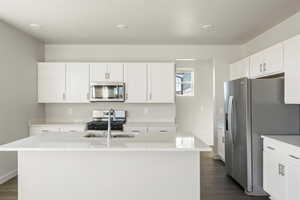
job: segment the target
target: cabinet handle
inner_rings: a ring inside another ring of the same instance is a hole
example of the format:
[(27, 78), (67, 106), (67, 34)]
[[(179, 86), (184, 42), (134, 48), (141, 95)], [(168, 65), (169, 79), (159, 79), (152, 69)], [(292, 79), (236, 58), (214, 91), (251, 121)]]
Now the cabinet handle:
[(138, 130), (133, 130), (130, 132), (139, 133), (141, 132)]
[(263, 70), (265, 73), (266, 69), (266, 63), (264, 63), (263, 66)]
[(66, 95), (64, 91), (62, 95), (63, 100), (67, 99), (66, 98)]
[(149, 100), (153, 99), (152, 98), (152, 94), (150, 92), (149, 96)]
[(167, 133), (169, 131), (165, 130), (160, 130), (160, 133)]
[(292, 155), (290, 155), (288, 156), (294, 159), (299, 160), (300, 160), (300, 158)]
[(270, 146), (267, 146), (267, 148), (271, 150), (275, 150), (276, 149)]
[(89, 92), (88, 92), (86, 96), (87, 98), (88, 101), (90, 96)]
[(262, 72), (262, 64), (260, 64), (260, 72)]
[(49, 130), (41, 130), (41, 132), (49, 132)]

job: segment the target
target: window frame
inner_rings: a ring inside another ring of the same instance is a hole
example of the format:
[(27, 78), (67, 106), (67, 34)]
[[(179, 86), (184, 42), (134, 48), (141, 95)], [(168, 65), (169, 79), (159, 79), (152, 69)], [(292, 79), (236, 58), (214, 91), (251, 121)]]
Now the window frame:
[(182, 87), (183, 84), (189, 84), (191, 85), (191, 89), (192, 89), (191, 93), (187, 94), (178, 94), (176, 89), (175, 88), (176, 97), (194, 97), (195, 95), (195, 72), (193, 68), (176, 68), (175, 78), (175, 82), (176, 86), (175, 86), (177, 89), (177, 74), (182, 73), (191, 73), (191, 80), (189, 81), (183, 81), (180, 83)]

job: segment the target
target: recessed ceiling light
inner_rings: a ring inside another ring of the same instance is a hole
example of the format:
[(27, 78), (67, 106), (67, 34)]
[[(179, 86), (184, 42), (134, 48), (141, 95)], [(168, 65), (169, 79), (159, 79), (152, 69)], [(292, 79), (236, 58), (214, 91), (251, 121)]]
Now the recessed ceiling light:
[(41, 26), (38, 24), (33, 23), (28, 25), (33, 29), (39, 29)]
[(195, 61), (198, 59), (194, 58), (178, 58), (174, 60), (178, 61)]
[(116, 25), (116, 28), (121, 29), (127, 29), (129, 27), (127, 25), (123, 24), (120, 24)]

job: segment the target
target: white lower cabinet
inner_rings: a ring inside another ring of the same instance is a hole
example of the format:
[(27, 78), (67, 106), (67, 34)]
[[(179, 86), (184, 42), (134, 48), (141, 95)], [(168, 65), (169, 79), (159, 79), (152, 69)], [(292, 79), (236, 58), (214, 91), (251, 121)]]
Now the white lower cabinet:
[(273, 143), (266, 141), (264, 146), (263, 157), (264, 158), (263, 163), (263, 186), (265, 191), (271, 196), (273, 200), (284, 200), (286, 195), (286, 165), (284, 156), (280, 150), (280, 147)]
[(124, 130), (125, 132), (135, 135), (145, 135), (147, 132), (147, 127), (125, 127)]
[(287, 193), (286, 191), (287, 198), (285, 199), (289, 200), (293, 200), (300, 199), (300, 192), (299, 188), (300, 184), (300, 154), (299, 152), (295, 154), (295, 153), (289, 155), (288, 160), (287, 183), (286, 181), (287, 187)]
[(220, 156), (221, 160), (225, 161), (225, 132), (224, 128), (219, 128), (217, 129), (218, 139), (218, 155)]
[(144, 134), (148, 135), (161, 134), (165, 134), (176, 133), (177, 128), (175, 127), (177, 126), (154, 126), (144, 124), (146, 125), (144, 126), (126, 126), (124, 127), (124, 131), (132, 134), (139, 135)]
[(300, 184), (300, 148), (283, 142), (268, 138), (264, 138), (263, 166), (263, 185), (264, 189), (270, 196), (271, 200), (296, 200), (300, 199), (300, 192), (299, 188)]
[(176, 127), (149, 127), (148, 129), (148, 133), (151, 134), (164, 134), (175, 133), (176, 131)]
[(36, 126), (34, 125), (30, 127), (30, 136), (34, 136), (43, 134), (52, 133), (56, 133), (67, 132), (71, 133), (82, 132), (86, 130), (86, 125), (84, 124), (71, 124), (53, 125), (46, 124), (44, 125), (38, 125)]

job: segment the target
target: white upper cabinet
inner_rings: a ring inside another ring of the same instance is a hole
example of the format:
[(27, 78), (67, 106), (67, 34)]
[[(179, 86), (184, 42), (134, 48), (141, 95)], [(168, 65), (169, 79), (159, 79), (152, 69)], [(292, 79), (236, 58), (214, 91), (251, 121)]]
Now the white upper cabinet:
[(122, 63), (108, 63), (108, 67), (107, 70), (108, 68), (109, 79), (107, 80), (114, 82), (123, 82), (124, 80), (124, 64)]
[(145, 63), (127, 63), (125, 64), (124, 65), (124, 77), (126, 85), (125, 89), (126, 93), (126, 103), (143, 103), (147, 101), (147, 64)]
[(284, 59), (285, 79), (285, 103), (290, 104), (300, 104), (300, 51), (300, 35), (296, 37), (295, 37), (284, 42)]
[(38, 68), (38, 101), (41, 103), (89, 103), (89, 88), (90, 82), (100, 81), (105, 82), (125, 82), (126, 99), (125, 103), (175, 103), (175, 67), (174, 63), (90, 63), (39, 63)]
[(256, 78), (282, 73), (284, 72), (283, 65), (283, 44), (279, 43), (263, 51), (257, 53), (251, 56), (250, 77), (252, 78)]
[(263, 76), (263, 63), (264, 61), (263, 56), (263, 52), (259, 52), (255, 54), (250, 57), (250, 77), (252, 78), (256, 78), (262, 76)]
[(107, 81), (108, 77), (107, 72), (108, 71), (107, 67), (107, 63), (93, 63), (91, 64), (90, 65), (90, 80), (91, 82), (100, 81)]
[(41, 103), (53, 103), (64, 102), (66, 99), (66, 68), (66, 64), (64, 63), (39, 63), (38, 66), (38, 102)]
[(123, 63), (94, 63), (90, 64), (90, 81), (93, 82), (97, 81), (106, 82), (108, 81), (113, 82), (123, 82), (124, 80), (123, 76), (124, 76), (123, 68)]
[(67, 64), (66, 65), (66, 100), (67, 102), (78, 103), (84, 103), (84, 102), (88, 103), (89, 101), (89, 64), (85, 63), (69, 63)]
[(283, 44), (281, 43), (278, 44), (273, 46), (269, 48), (264, 51), (264, 73), (267, 75), (275, 74), (284, 72), (283, 63)]
[(174, 63), (149, 63), (148, 66), (148, 102), (157, 103), (174, 103), (175, 101), (175, 67)]
[(242, 78), (249, 77), (250, 60), (250, 57), (248, 57), (242, 60), (237, 62), (230, 65), (230, 79), (233, 80), (239, 79)]

